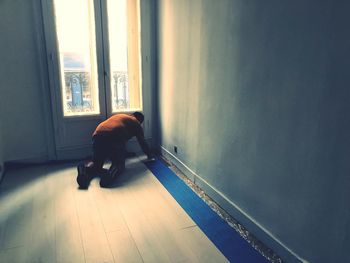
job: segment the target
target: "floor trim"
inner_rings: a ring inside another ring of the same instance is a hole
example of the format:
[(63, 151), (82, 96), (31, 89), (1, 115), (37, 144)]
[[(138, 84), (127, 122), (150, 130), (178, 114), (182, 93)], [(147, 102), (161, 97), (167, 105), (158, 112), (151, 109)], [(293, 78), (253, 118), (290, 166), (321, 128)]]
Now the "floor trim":
[(198, 226), (230, 262), (237, 262), (264, 263), (268, 261), (246, 241), (231, 227), (220, 217), (190, 188), (171, 170), (162, 162), (159, 160), (145, 163), (148, 168), (162, 184)]
[(193, 171), (194, 170), (189, 169), (187, 165), (176, 156), (169, 151), (163, 146), (160, 146), (162, 154), (172, 162), (191, 180), (197, 185), (202, 188), (204, 192), (214, 200), (224, 209), (230, 214), (255, 236), (266, 245), (277, 253), (284, 261), (289, 262), (293, 262), (300, 263), (298, 262), (308, 263), (308, 261), (302, 258), (290, 249), (271, 233), (257, 222), (249, 215), (243, 211), (240, 207), (230, 200), (222, 193)]

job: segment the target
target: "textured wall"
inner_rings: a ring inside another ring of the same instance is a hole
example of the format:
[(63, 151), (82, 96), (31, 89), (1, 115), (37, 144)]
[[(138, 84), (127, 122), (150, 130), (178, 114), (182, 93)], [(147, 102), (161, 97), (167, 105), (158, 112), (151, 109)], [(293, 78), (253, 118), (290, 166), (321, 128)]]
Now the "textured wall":
[(40, 1), (32, 0), (28, 1), (18, 0), (5, 0), (0, 2), (0, 77), (1, 115), (3, 142), (3, 152), (5, 160), (33, 159), (47, 159), (47, 150), (46, 125), (44, 111), (48, 99), (42, 92), (43, 87), (41, 82), (40, 59), (37, 40), (37, 33), (42, 29), (37, 25), (38, 13), (40, 16)]
[(345, 241), (349, 241), (349, 228), (350, 216), (347, 202), (350, 198), (349, 159), (350, 155), (349, 78), (349, 19), (345, 11), (350, 9), (346, 2), (316, 1), (294, 1), (192, 0), (160, 0), (158, 5), (159, 77), (160, 143), (166, 149), (172, 152), (175, 144), (178, 148), (177, 157), (196, 173), (221, 192), (289, 248), (301, 257), (312, 262), (345, 262), (350, 260)]

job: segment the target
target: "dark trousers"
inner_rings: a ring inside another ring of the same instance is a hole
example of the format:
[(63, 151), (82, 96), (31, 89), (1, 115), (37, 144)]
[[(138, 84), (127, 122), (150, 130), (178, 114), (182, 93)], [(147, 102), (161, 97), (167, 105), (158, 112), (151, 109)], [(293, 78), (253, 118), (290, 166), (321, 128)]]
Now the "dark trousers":
[(125, 159), (126, 153), (125, 142), (111, 137), (107, 135), (95, 135), (92, 140), (93, 142), (93, 158), (94, 166), (96, 170), (102, 169), (104, 162), (108, 159), (112, 161), (112, 166), (117, 166), (118, 168), (123, 170), (125, 167)]

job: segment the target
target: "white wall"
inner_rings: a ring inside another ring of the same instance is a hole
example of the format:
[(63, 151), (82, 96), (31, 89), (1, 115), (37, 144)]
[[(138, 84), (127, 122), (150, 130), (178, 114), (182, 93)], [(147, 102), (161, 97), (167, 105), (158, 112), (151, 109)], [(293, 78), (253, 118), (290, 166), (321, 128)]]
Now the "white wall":
[[(345, 1), (233, 0), (159, 0), (159, 83), (160, 141), (164, 150), (187, 166), (182, 166), (192, 178), (259, 238), (290, 263), (302, 258), (312, 262), (350, 262), (348, 247), (350, 235), (350, 211), (348, 203), (350, 199), (350, 114), (350, 73), (350, 44), (349, 17), (350, 3)], [(177, 155), (173, 150), (174, 144), (178, 149)]]
[(48, 160), (50, 140), (47, 135), (51, 125), (47, 121), (50, 114), (49, 101), (47, 95), (48, 86), (44, 86), (47, 77), (42, 69), (45, 64), (40, 46), (43, 42), (38, 42), (42, 36), (40, 24), (40, 1), (34, 0), (6, 0), (0, 2), (0, 76), (1, 114), (3, 142), (3, 153), (5, 161), (18, 160)]

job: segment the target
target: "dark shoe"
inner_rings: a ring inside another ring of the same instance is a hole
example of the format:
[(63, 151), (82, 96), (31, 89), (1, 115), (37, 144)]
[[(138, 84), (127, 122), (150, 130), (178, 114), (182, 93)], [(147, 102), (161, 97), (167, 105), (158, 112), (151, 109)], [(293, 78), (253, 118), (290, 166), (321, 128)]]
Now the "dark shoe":
[(100, 186), (103, 187), (109, 187), (115, 180), (120, 173), (119, 169), (115, 166), (112, 165), (109, 170), (101, 175)]
[(87, 189), (89, 185), (90, 181), (89, 175), (87, 174), (85, 164), (78, 164), (77, 168), (78, 172), (77, 180), (76, 178), (78, 184), (81, 189)]

